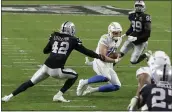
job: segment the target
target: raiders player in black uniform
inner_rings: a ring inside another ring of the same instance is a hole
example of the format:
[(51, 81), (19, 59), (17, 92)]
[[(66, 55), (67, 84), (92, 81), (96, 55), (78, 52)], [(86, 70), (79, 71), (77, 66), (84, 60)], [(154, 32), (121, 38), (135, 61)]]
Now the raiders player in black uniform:
[(25, 82), (21, 85), (14, 91), (9, 95), (2, 98), (2, 101), (8, 102), (12, 97), (24, 91), (28, 88), (33, 86), (41, 81), (42, 81), (49, 77), (50, 76), (54, 78), (63, 78), (67, 79), (64, 85), (57, 94), (53, 97), (53, 101), (57, 101), (68, 102), (70, 101), (63, 98), (63, 94), (74, 84), (77, 79), (78, 75), (75, 71), (69, 68), (64, 68), (66, 61), (70, 54), (74, 49), (90, 57), (99, 59), (104, 60), (104, 57), (101, 55), (95, 53), (95, 52), (88, 49), (83, 46), (81, 41), (77, 37), (73, 36), (75, 35), (75, 26), (72, 22), (66, 21), (68, 22), (63, 23), (61, 27), (61, 32), (55, 32), (52, 34), (51, 35), (48, 43), (44, 49), (43, 51), (45, 55), (46, 54), (50, 53), (49, 57), (46, 60), (44, 64), (33, 76), (30, 80)]
[(136, 64), (140, 62), (146, 58), (147, 56), (151, 55), (151, 51), (147, 52), (144, 54), (142, 54), (144, 50), (147, 46), (148, 42), (147, 43), (149, 36), (150, 38), (151, 30), (151, 19), (150, 15), (144, 13), (145, 11), (145, 3), (142, 1), (136, 1), (134, 6), (135, 9), (136, 10), (129, 13), (129, 19), (131, 23), (130, 27), (126, 33), (125, 35), (129, 37), (128, 38), (124, 43), (120, 50), (121, 57), (123, 57), (129, 50), (133, 48), (134, 49), (132, 54), (131, 57), (130, 61), (132, 64)]
[(156, 69), (157, 70), (153, 73), (154, 79), (154, 80), (156, 84), (150, 84), (146, 85), (141, 89), (140, 94), (140, 101), (139, 103), (142, 108), (141, 109), (141, 110), (156, 111), (172, 111), (172, 67), (168, 65), (164, 65)]

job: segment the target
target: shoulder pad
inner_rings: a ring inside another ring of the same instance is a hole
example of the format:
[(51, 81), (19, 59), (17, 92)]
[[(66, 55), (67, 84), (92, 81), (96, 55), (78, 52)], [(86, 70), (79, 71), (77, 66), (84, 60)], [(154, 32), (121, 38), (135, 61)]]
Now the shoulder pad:
[(144, 14), (145, 21), (151, 21), (151, 16), (148, 14)]
[(105, 34), (100, 37), (102, 38), (108, 38), (108, 36), (109, 35)]

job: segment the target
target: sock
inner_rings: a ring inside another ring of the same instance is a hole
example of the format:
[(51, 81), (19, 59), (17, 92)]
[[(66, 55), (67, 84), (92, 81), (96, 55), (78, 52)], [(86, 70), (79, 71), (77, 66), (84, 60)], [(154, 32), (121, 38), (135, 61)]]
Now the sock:
[(96, 75), (88, 79), (88, 84), (92, 83), (101, 82), (107, 82), (109, 80), (105, 77), (100, 75)]
[(9, 96), (11, 99), (13, 96), (12, 92)]
[(61, 96), (63, 95), (63, 92), (59, 91), (57, 94)]
[(63, 93), (64, 93), (74, 84), (78, 77), (77, 75), (76, 77), (71, 79), (67, 79), (65, 83), (61, 89), (59, 90)]
[(102, 85), (104, 86), (99, 87), (99, 92), (109, 92), (119, 90), (120, 86), (116, 85), (108, 84), (106, 85)]
[(16, 90), (12, 92), (13, 96), (15, 96), (20, 93), (24, 91), (28, 88), (34, 86), (34, 85), (31, 81), (31, 80), (28, 81), (20, 85)]
[(94, 88), (91, 87), (90, 92), (91, 93), (99, 91), (99, 88), (98, 87)]
[(138, 62), (133, 62), (135, 63), (131, 62), (133, 64), (141, 63), (140, 62), (142, 61), (147, 57), (146, 54), (142, 54), (137, 61)]

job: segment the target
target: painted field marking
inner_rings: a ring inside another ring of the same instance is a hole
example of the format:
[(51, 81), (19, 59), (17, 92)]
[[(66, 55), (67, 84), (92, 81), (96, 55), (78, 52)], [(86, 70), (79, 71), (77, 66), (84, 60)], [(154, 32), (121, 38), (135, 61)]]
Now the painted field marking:
[[(42, 87), (61, 87), (65, 84), (58, 85), (57, 83), (57, 85), (43, 84), (39, 84), (35, 86)], [(3, 84), (2, 83), (2, 87), (10, 87), (17, 86), (19, 85), (11, 84), (7, 84), (9, 85)], [(139, 85), (123, 85), (121, 86), (128, 87), (137, 87)], [(102, 86), (104, 84), (94, 84), (94, 86)], [(77, 87), (79, 85), (74, 85), (71, 87)], [(69, 90), (70, 90), (70, 89), (69, 88)]]
[[(148, 40), (148, 42), (171, 42), (172, 40)], [(99, 38), (89, 38), (91, 39), (87, 38), (84, 38), (80, 40), (84, 40), (87, 41), (94, 40), (99, 40)], [(8, 39), (17, 40), (32, 40), (27, 38), (10, 38)], [(38, 39), (33, 39), (33, 40), (47, 40), (49, 39), (40, 39), (36, 38)], [(2, 39), (3, 39), (3, 38), (2, 37)]]
[(75, 106), (69, 105), (71, 106), (62, 106), (60, 107), (71, 108), (95, 108), (97, 107), (93, 105), (91, 106), (79, 106), (75, 105), (77, 106), (73, 105)]

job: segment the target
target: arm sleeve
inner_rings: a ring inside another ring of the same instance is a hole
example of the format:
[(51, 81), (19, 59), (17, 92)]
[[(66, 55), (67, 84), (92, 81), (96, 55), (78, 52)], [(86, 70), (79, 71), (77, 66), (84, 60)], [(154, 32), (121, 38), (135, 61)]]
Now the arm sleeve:
[(126, 36), (130, 35), (133, 31), (133, 28), (131, 23), (130, 26), (126, 33)]
[(108, 44), (107, 40), (105, 36), (102, 36), (99, 41), (99, 43), (104, 45), (107, 46), (108, 46)]
[(99, 58), (99, 55), (93, 51), (86, 48), (82, 45), (79, 45), (74, 49), (80, 52), (81, 53), (93, 58)]
[(149, 85), (145, 84), (140, 91), (139, 95), (140, 94), (142, 96), (143, 100), (140, 105), (141, 106), (143, 106), (146, 102), (146, 98), (147, 100), (149, 93), (150, 95), (150, 91), (151, 89)]
[(143, 34), (138, 37), (140, 39), (146, 38), (149, 38), (151, 33), (151, 23), (150, 22), (146, 22), (144, 26), (145, 30), (144, 33), (141, 33)]
[(51, 36), (50, 35), (49, 41), (46, 46), (43, 50), (43, 53), (46, 54), (50, 53), (52, 48), (50, 41), (51, 40)]

